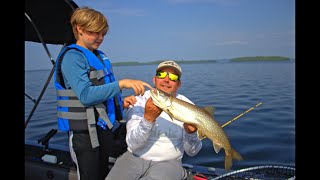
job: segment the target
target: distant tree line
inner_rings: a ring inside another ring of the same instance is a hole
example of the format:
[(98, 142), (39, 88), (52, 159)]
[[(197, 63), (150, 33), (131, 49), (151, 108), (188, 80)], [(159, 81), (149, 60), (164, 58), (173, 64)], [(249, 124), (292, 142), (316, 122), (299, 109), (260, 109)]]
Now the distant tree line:
[[(232, 58), (227, 61), (231, 62), (235, 62), (254, 61), (286, 61), (291, 59), (287, 57), (277, 56), (253, 56), (251, 57), (244, 57)], [(163, 60), (159, 60), (147, 62), (130, 61), (126, 62), (113, 62), (112, 65), (115, 66), (128, 66), (143, 65), (158, 64), (161, 62), (170, 59), (165, 59)], [(214, 63), (219, 61), (217, 60), (173, 60), (180, 64), (185, 64), (204, 63)]]
[(291, 59), (287, 57), (277, 56), (255, 56), (253, 57), (242, 57), (234, 58), (230, 59), (230, 62), (234, 62), (251, 61), (286, 61)]

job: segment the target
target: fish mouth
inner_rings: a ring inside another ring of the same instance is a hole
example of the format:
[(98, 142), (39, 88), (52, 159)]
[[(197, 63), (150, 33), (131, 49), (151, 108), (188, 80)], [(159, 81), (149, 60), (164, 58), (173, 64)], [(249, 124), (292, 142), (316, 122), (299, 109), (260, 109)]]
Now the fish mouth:
[(155, 88), (151, 89), (150, 90), (151, 93), (150, 94), (153, 101), (155, 101), (157, 98), (159, 94), (157, 93), (159, 93), (157, 89)]
[(166, 96), (167, 98), (168, 94), (161, 90), (156, 88), (154, 88), (149, 91), (152, 93), (150, 93), (153, 103), (157, 106), (161, 108), (162, 108), (162, 107), (165, 103), (167, 99)]
[(170, 94), (158, 88), (155, 88), (151, 89), (152, 93), (156, 94), (157, 95), (165, 94), (166, 95), (170, 95)]
[(159, 93), (157, 88), (154, 88), (150, 90), (151, 94), (151, 96), (154, 96), (152, 97), (157, 96), (158, 96), (158, 92)]
[(155, 105), (159, 107), (161, 103), (159, 101), (159, 92), (157, 88), (154, 88), (150, 90), (151, 94), (150, 92), (151, 98), (152, 100)]
[(161, 99), (167, 97), (171, 96), (170, 95), (170, 94), (162, 90), (157, 88), (154, 88), (150, 90), (151, 92), (151, 97), (152, 95), (154, 99), (152, 100), (157, 99), (159, 102), (160, 100)]

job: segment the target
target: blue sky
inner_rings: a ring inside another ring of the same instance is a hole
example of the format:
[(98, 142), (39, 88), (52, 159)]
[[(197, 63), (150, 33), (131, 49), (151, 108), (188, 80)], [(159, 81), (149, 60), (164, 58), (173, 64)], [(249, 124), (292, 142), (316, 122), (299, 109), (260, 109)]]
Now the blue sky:
[[(283, 56), (295, 58), (295, 0), (73, 0), (80, 6), (88, 6), (100, 11), (107, 17), (110, 28), (108, 33), (99, 49), (105, 52), (109, 57), (112, 62), (136, 61), (143, 62), (168, 59), (183, 60), (226, 59), (244, 56)], [(26, 70), (37, 69), (49, 69), (53, 66), (40, 43), (25, 42), (25, 66)], [(48, 47), (52, 54), (53, 58), (56, 58), (61, 47), (62, 46), (52, 45)]]

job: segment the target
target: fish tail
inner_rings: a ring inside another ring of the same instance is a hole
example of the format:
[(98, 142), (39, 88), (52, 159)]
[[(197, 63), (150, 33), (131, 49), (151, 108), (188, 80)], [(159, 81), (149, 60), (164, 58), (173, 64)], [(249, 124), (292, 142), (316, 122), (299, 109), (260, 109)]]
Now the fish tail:
[(241, 160), (243, 160), (242, 156), (236, 151), (235, 151), (233, 148), (231, 152), (232, 154), (232, 159)]
[(230, 171), (232, 164), (232, 154), (227, 154), (226, 152), (225, 159), (225, 169), (226, 171)]
[(232, 159), (241, 160), (243, 160), (242, 156), (236, 151), (233, 149), (231, 149), (231, 153), (226, 153), (225, 158), (225, 169), (226, 171), (230, 171), (230, 170), (232, 166)]

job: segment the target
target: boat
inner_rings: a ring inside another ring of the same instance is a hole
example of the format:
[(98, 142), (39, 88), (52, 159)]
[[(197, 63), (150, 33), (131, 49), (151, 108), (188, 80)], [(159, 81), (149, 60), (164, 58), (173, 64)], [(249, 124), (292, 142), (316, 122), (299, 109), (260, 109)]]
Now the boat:
[[(52, 68), (44, 86), (36, 100), (26, 93), (25, 94), (26, 97), (35, 103), (25, 122), (25, 132), (28, 127), (28, 124), (33, 116), (53, 75), (55, 63), (55, 60), (52, 56), (48, 48), (48, 44), (62, 45), (64, 47), (75, 42), (69, 22), (69, 17), (72, 11), (79, 6), (72, 0), (25, 0), (25, 41), (41, 43), (47, 54), (52, 65)], [(58, 129), (48, 129), (48, 133), (44, 137), (40, 138), (34, 143), (25, 143), (25, 158), (24, 165), (25, 173), (24, 175), (26, 180), (31, 180), (35, 179), (40, 180), (48, 179), (69, 180), (77, 180), (77, 174), (76, 167), (71, 158), (68, 148), (61, 148), (54, 145), (50, 145), (50, 139), (57, 133)], [(187, 180), (196, 179), (196, 180), (215, 179), (295, 179), (295, 167), (291, 167), (274, 165), (267, 165), (250, 167), (243, 169), (226, 172), (223, 168), (215, 167), (200, 166), (191, 164), (182, 164), (187, 171), (188, 175)], [(110, 168), (116, 160), (126, 149), (123, 138), (123, 129), (126, 122), (120, 121), (117, 134), (119, 135), (117, 143), (110, 158)]]

